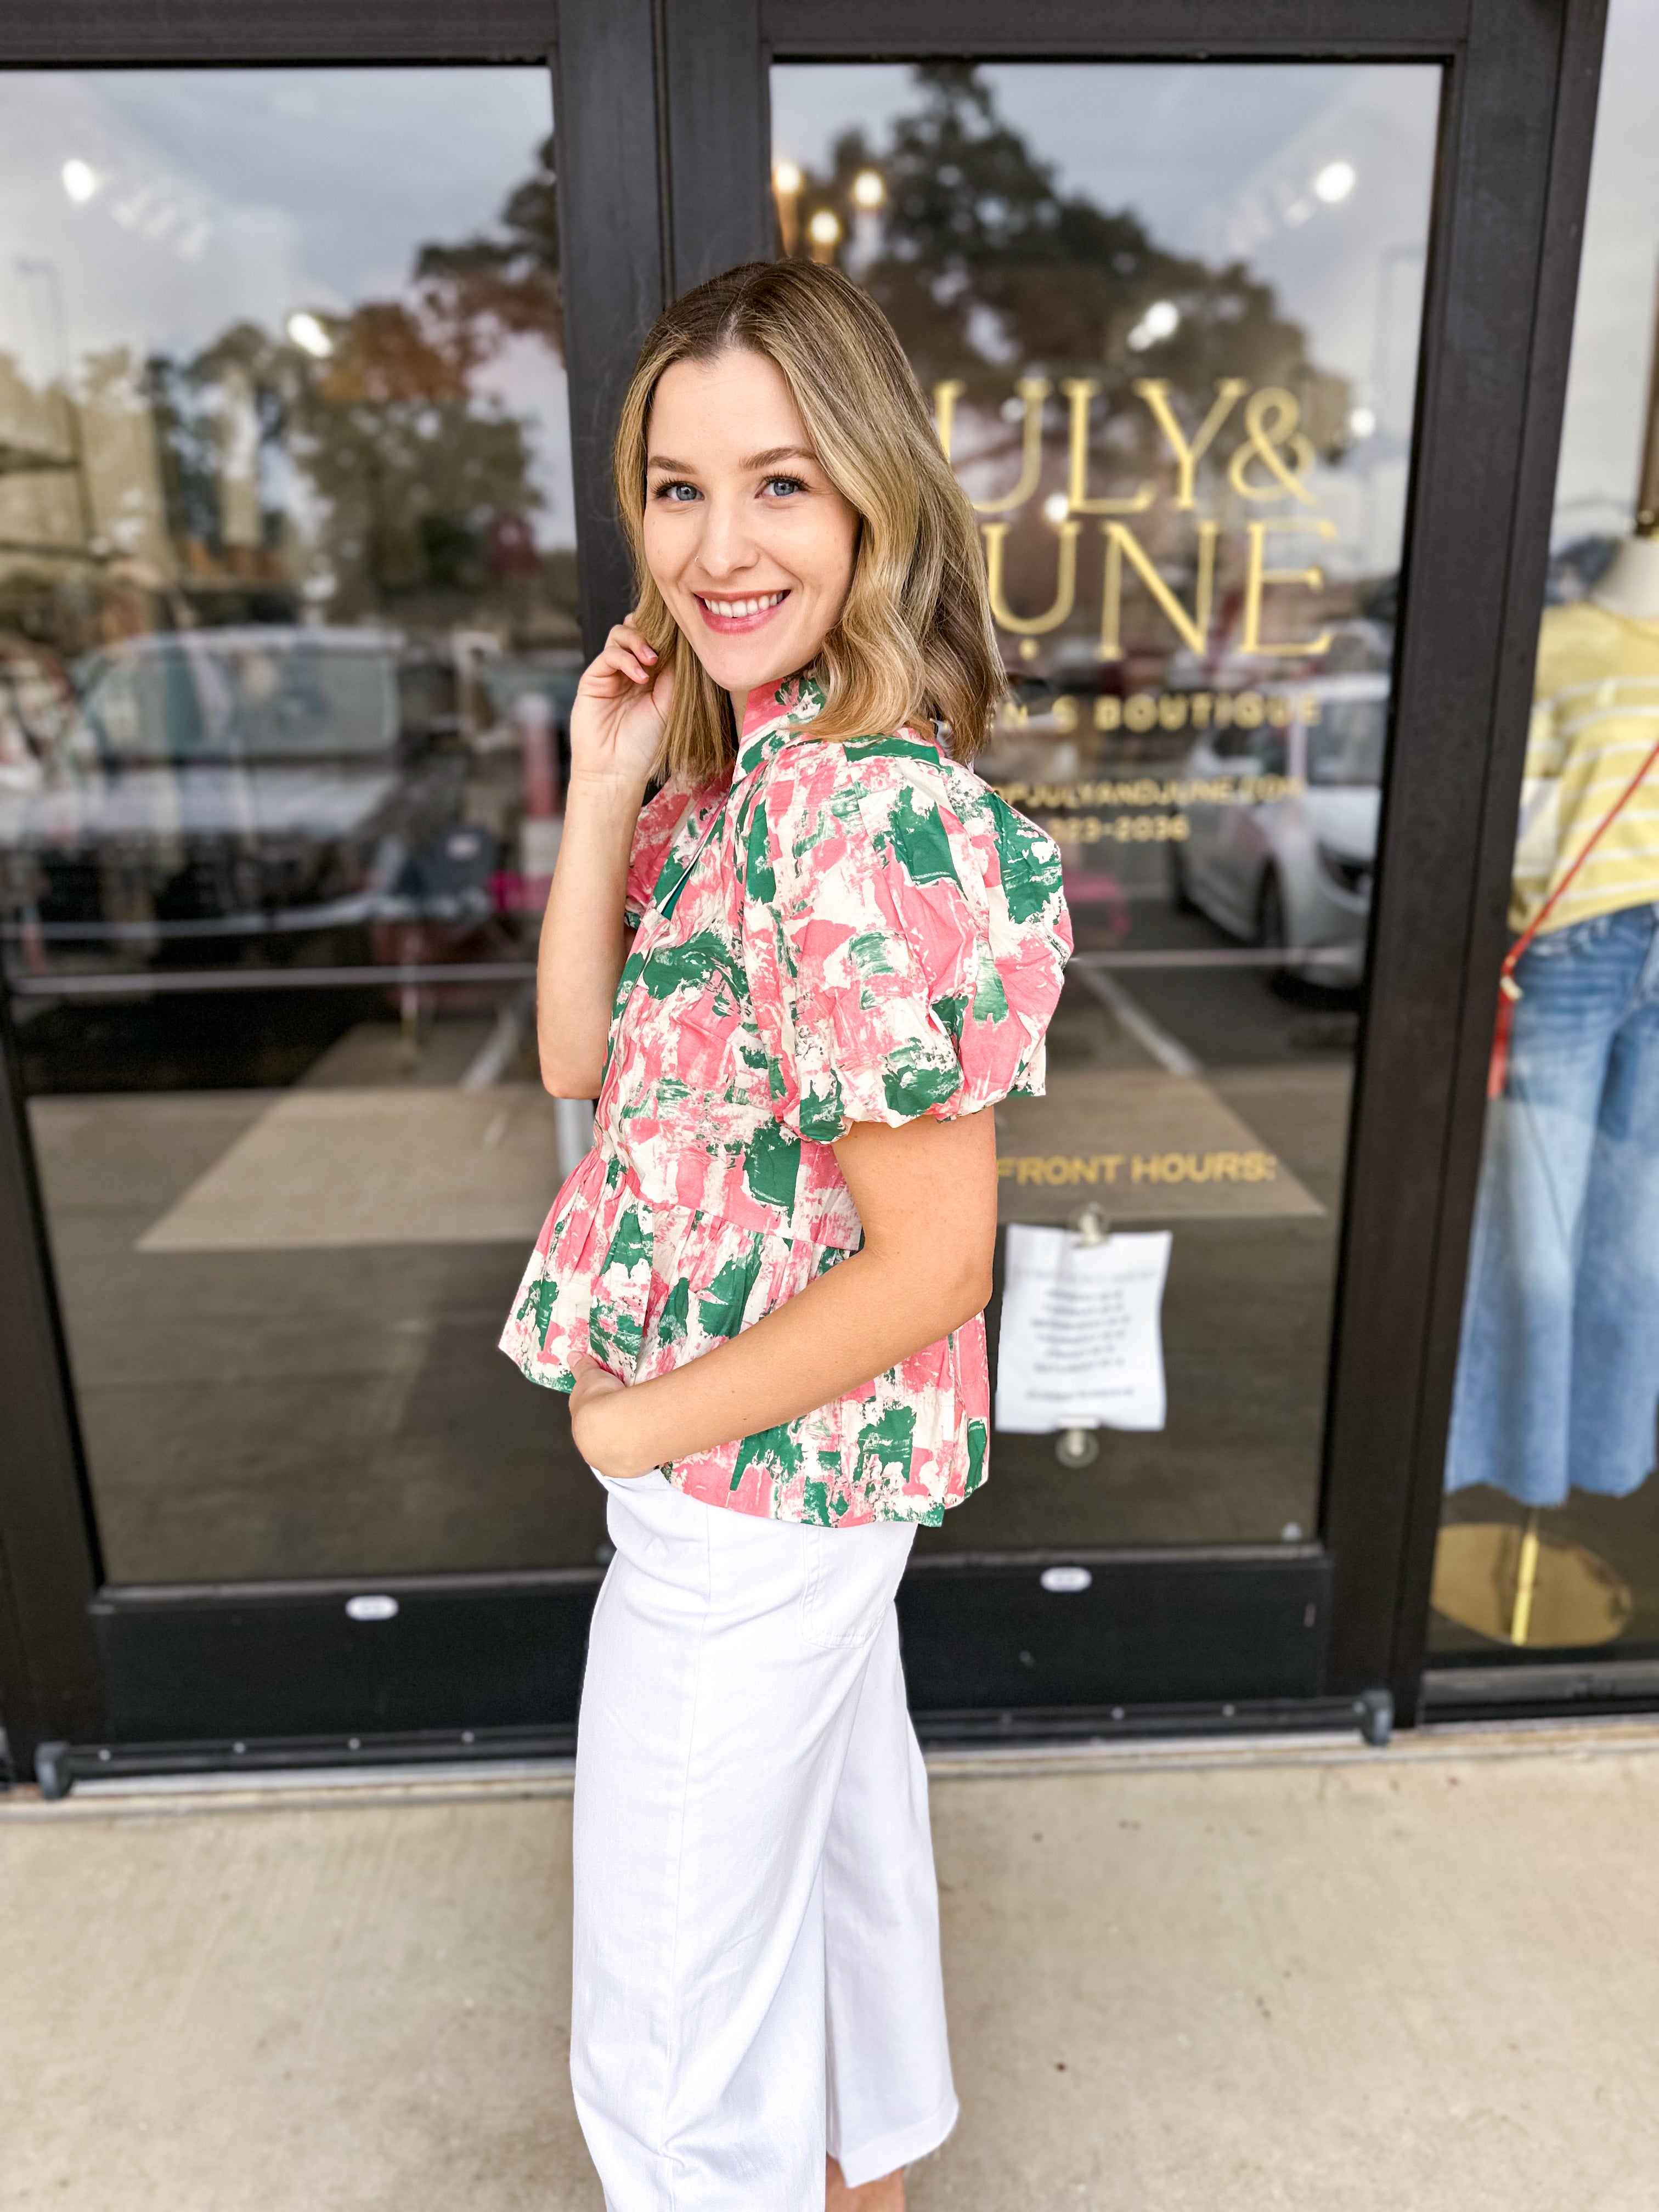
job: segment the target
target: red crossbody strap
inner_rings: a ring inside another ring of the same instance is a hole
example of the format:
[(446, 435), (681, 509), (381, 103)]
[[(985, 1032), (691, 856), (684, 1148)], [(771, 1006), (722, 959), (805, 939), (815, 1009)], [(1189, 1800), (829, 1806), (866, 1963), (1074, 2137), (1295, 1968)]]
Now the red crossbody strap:
[(1510, 949), (1500, 969), (1498, 1001), (1488, 1073), (1487, 1097), (1493, 1100), (1503, 1095), (1507, 1079), (1514, 1007), (1522, 994), (1513, 979), (1516, 966), (1600, 842), (1659, 758), (1659, 741), (1656, 744), (1529, 924)]

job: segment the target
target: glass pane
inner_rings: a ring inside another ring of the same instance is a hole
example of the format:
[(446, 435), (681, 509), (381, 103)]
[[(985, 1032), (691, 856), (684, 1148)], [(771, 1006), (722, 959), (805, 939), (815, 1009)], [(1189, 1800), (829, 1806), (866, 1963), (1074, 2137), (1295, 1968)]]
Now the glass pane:
[(1509, 914), (1515, 999), (1506, 1048), (1494, 1055), (1445, 1480), (1447, 1493), (1436, 1565), (1431, 1650), (1480, 1657), (1618, 1644), (1621, 1652), (1659, 1647), (1659, 349), (1656, 345), (1659, 197), (1651, 155), (1659, 125), (1659, 16), (1638, 0), (1614, 0), (1608, 27), (1556, 497), (1549, 588), (1542, 620)]
[(533, 937), (557, 839), (561, 730), (580, 661), (548, 76), (531, 68), (0, 75), (0, 929), (107, 1568), (121, 1582), (592, 1562), (603, 1499), (570, 1452), (562, 1410), (524, 1384), (494, 1347), (504, 1312), (559, 1174), (556, 1115), (536, 1079), (531, 1015)]
[[(1005, 1223), (1091, 1229), (1170, 1242), (1161, 1316), (1164, 1408), (1150, 1387), (1116, 1430), (1000, 1428), (975, 1545), (1297, 1540), (1314, 1534), (1352, 1066), (1359, 1024), (1382, 786), (1439, 88), (1432, 66), (941, 64), (779, 66), (773, 70), (774, 185), (782, 250), (836, 261), (881, 301), (933, 398), (939, 430), (976, 507), (1012, 692), (983, 772), (1060, 842), (1079, 949), (1051, 1036), (1048, 1096), (998, 1113)], [(1117, 1248), (1156, 1273), (1161, 1243)]]

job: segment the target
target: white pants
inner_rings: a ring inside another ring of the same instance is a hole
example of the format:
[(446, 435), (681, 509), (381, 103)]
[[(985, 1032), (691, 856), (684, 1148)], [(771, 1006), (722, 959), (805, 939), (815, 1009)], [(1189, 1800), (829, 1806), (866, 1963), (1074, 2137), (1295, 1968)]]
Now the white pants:
[(893, 1598), (915, 1533), (898, 1522), (837, 1530), (776, 1522), (689, 1500), (657, 1474), (607, 1484), (612, 1559), (593, 1615), (579, 1723), (574, 1829), (574, 1930), (572, 2077), (580, 2118), (611, 2212), (822, 2212), (827, 2149), (855, 2187), (938, 2147), (957, 2117), (947, 2048), (926, 1773), (906, 1705)]

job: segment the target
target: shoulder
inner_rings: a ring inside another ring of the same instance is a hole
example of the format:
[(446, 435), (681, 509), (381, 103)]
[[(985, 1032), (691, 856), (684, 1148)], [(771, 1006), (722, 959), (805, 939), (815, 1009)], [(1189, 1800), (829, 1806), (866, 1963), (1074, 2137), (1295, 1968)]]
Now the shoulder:
[(766, 840), (774, 861), (801, 891), (831, 871), (895, 872), (916, 886), (955, 884), (975, 907), (994, 896), (1022, 921), (1062, 911), (1060, 853), (1036, 823), (1018, 814), (971, 769), (950, 758), (930, 736), (905, 730), (855, 739), (804, 739), (782, 749), (769, 765), (761, 797), (766, 813)]

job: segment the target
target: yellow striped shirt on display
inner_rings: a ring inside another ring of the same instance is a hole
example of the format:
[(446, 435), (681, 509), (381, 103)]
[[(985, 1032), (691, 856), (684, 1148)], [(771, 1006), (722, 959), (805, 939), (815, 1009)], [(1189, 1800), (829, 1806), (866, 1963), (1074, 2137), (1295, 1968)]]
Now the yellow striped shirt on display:
[[(1620, 616), (1589, 599), (1547, 611), (1543, 621), (1509, 919), (1516, 932), (1527, 928), (1572, 867), (1659, 740), (1659, 624)], [(1546, 932), (1659, 898), (1659, 763), (1655, 763), (1547, 915)]]

